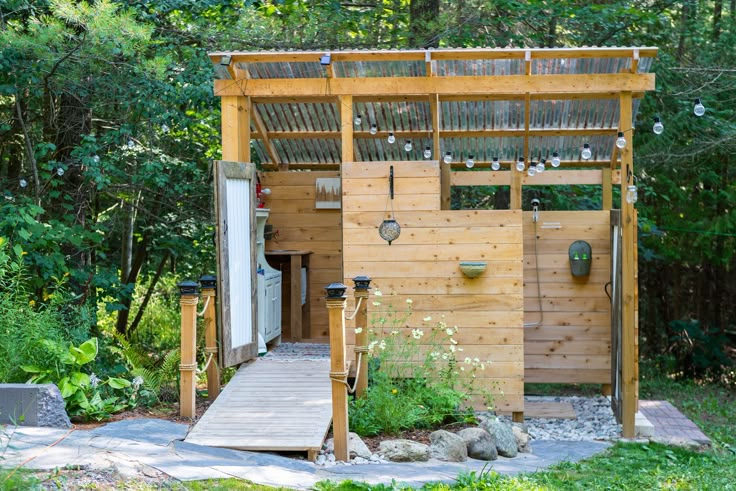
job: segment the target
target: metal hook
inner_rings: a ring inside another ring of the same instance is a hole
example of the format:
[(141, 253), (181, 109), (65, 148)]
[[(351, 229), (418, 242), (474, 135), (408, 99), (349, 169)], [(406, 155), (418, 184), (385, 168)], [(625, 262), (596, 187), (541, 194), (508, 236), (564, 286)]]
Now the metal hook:
[(390, 197), (392, 201), (394, 197), (394, 168), (392, 164), (390, 167), (389, 181), (390, 189)]

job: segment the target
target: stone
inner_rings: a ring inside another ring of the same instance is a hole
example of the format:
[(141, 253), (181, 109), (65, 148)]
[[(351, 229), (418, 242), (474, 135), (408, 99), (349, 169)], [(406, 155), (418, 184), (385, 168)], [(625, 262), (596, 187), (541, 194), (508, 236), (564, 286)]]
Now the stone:
[(413, 441), (402, 439), (397, 440), (386, 440), (381, 442), (379, 448), (379, 452), (384, 459), (394, 462), (425, 462), (429, 460), (429, 446)]
[[(353, 432), (349, 432), (349, 440), (348, 444), (349, 454), (349, 458), (352, 459), (359, 457), (366, 459), (370, 459), (371, 455), (371, 451), (358, 435)], [(330, 453), (334, 453), (334, 438), (329, 438), (324, 445), (325, 452)]]
[(490, 418), (482, 423), (482, 428), (489, 432), (495, 443), (499, 455), (512, 458), (517, 456), (518, 452), (517, 442), (510, 424), (505, 423), (496, 418)]
[(319, 466), (323, 466), (325, 465), (327, 460), (325, 455), (318, 455), (318, 456), (315, 461), (315, 465)]
[(514, 424), (512, 426), (512, 430), (517, 443), (517, 447), (519, 452), (524, 453), (531, 453), (530, 438), (527, 430), (525, 426), (526, 425)]
[(0, 424), (11, 425), (64, 428), (68, 428), (72, 426), (65, 409), (64, 401), (58, 388), (53, 384), (0, 384)]
[(430, 440), (429, 453), (431, 457), (442, 461), (455, 462), (464, 462), (468, 459), (467, 447), (462, 437), (453, 433), (443, 430), (439, 430), (430, 434)]
[(457, 435), (462, 438), (466, 445), (468, 458), (487, 461), (497, 460), (498, 454), (495, 442), (488, 431), (482, 428), (467, 428), (460, 431)]

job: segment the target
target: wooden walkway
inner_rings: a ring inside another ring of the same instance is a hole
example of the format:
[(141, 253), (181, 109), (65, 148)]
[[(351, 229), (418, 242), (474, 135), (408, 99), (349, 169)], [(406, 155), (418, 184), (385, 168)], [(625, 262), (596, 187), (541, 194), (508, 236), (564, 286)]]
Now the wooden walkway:
[(196, 444), (245, 450), (268, 451), (306, 451), (310, 460), (316, 458), (331, 424), (332, 413), (331, 402), (331, 383), (329, 377), (329, 360), (291, 361), (259, 359), (242, 366), (184, 440)]

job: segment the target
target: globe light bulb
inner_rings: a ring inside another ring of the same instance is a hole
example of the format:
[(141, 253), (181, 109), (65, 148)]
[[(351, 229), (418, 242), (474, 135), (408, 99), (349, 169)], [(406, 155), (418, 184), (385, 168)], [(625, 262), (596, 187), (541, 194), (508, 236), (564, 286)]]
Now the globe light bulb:
[(63, 176), (65, 172), (63, 168), (62, 167), (58, 167), (56, 171), (57, 175), (61, 177), (62, 176)]
[(551, 159), (552, 166), (556, 168), (560, 166), (561, 162), (559, 155), (557, 152), (553, 152), (552, 161)]
[(100, 161), (100, 157), (98, 155), (94, 155), (92, 158), (95, 163), (99, 163)]
[(500, 163), (498, 157), (493, 157), (491, 166), (492, 170), (497, 171), (500, 169)]
[(423, 153), (423, 157), (426, 159), (430, 159), (432, 154), (431, 149), (428, 145), (424, 150)]
[(446, 153), (443, 158), (443, 162), (446, 164), (451, 164), (453, 159), (452, 156), (451, 152), (446, 152)]
[(407, 152), (409, 152), (411, 151), (413, 147), (411, 141), (409, 140), (407, 140), (404, 146), (404, 150)]
[(627, 203), (631, 204), (635, 204), (638, 200), (638, 194), (637, 187), (634, 185), (628, 185), (627, 187), (626, 198)]
[(617, 148), (621, 149), (625, 148), (626, 144), (626, 140), (623, 132), (618, 132), (617, 138), (615, 143)]
[(664, 127), (659, 117), (655, 117), (654, 120), (654, 124), (652, 128), (653, 132), (658, 135), (659, 135), (664, 131)]
[(704, 115), (705, 111), (705, 107), (702, 103), (700, 98), (697, 98), (694, 105), (693, 110), (694, 114), (699, 117)]
[(387, 140), (389, 144), (391, 144), (395, 143), (395, 139), (396, 140), (394, 135), (391, 131), (388, 135)]
[(28, 184), (27, 180), (22, 178), (19, 181), (19, 186), (22, 188), (26, 188)]
[(168, 133), (170, 130), (169, 126), (165, 123), (161, 125), (161, 129), (163, 133)]
[(546, 170), (545, 161), (546, 163), (545, 159), (540, 159), (540, 161), (536, 166), (536, 171), (537, 173), (541, 173), (545, 171)]
[(591, 158), (592, 154), (590, 147), (588, 143), (585, 143), (581, 152), (581, 155), (582, 159), (587, 160)]
[(373, 125), (372, 123), (369, 131), (371, 135), (376, 135), (377, 133), (377, 125), (374, 123)]
[(129, 139), (127, 143), (128, 148), (132, 149), (133, 148), (135, 147), (135, 142), (131, 139)]
[(473, 168), (475, 163), (473, 159), (473, 155), (469, 155), (468, 159), (466, 160), (465, 164), (467, 168)]
[(359, 114), (355, 116), (354, 120), (354, 124), (357, 128), (358, 127), (362, 124), (362, 116)]
[(531, 162), (529, 167), (527, 171), (528, 176), (533, 177), (537, 172), (536, 168), (536, 164), (533, 162)]
[(520, 172), (523, 172), (525, 169), (524, 158), (520, 156), (516, 164), (516, 170)]

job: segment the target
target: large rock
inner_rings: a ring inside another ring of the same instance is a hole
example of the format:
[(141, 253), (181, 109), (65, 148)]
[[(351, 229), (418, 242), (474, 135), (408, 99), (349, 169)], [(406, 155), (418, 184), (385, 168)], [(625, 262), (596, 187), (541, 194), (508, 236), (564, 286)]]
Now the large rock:
[(460, 431), (457, 435), (462, 438), (466, 445), (468, 457), (479, 460), (490, 461), (498, 459), (498, 454), (495, 442), (489, 433), (484, 428), (467, 428)]
[(387, 460), (395, 462), (424, 462), (429, 460), (429, 446), (408, 440), (400, 439), (398, 440), (387, 440), (380, 443), (379, 449), (379, 453)]
[(431, 457), (439, 460), (453, 462), (464, 462), (468, 459), (467, 447), (462, 437), (453, 433), (443, 430), (439, 430), (430, 434), (430, 443), (429, 452)]
[[(370, 459), (372, 454), (370, 450), (367, 446), (357, 434), (353, 432), (349, 432), (349, 441), (348, 446), (350, 459), (354, 459), (357, 457), (365, 459)], [(334, 438), (329, 438), (325, 444), (325, 450), (330, 453), (334, 453)]]
[(505, 423), (495, 418), (490, 418), (482, 423), (482, 427), (489, 432), (496, 444), (498, 454), (505, 457), (516, 457), (518, 453), (517, 443), (512, 430), (511, 425)]
[(72, 426), (65, 409), (64, 401), (58, 388), (53, 384), (0, 384), (0, 424), (7, 424), (25, 426), (68, 428)]
[(524, 453), (531, 453), (530, 439), (526, 425), (514, 424), (512, 426), (512, 430), (517, 443), (517, 447), (519, 452)]

